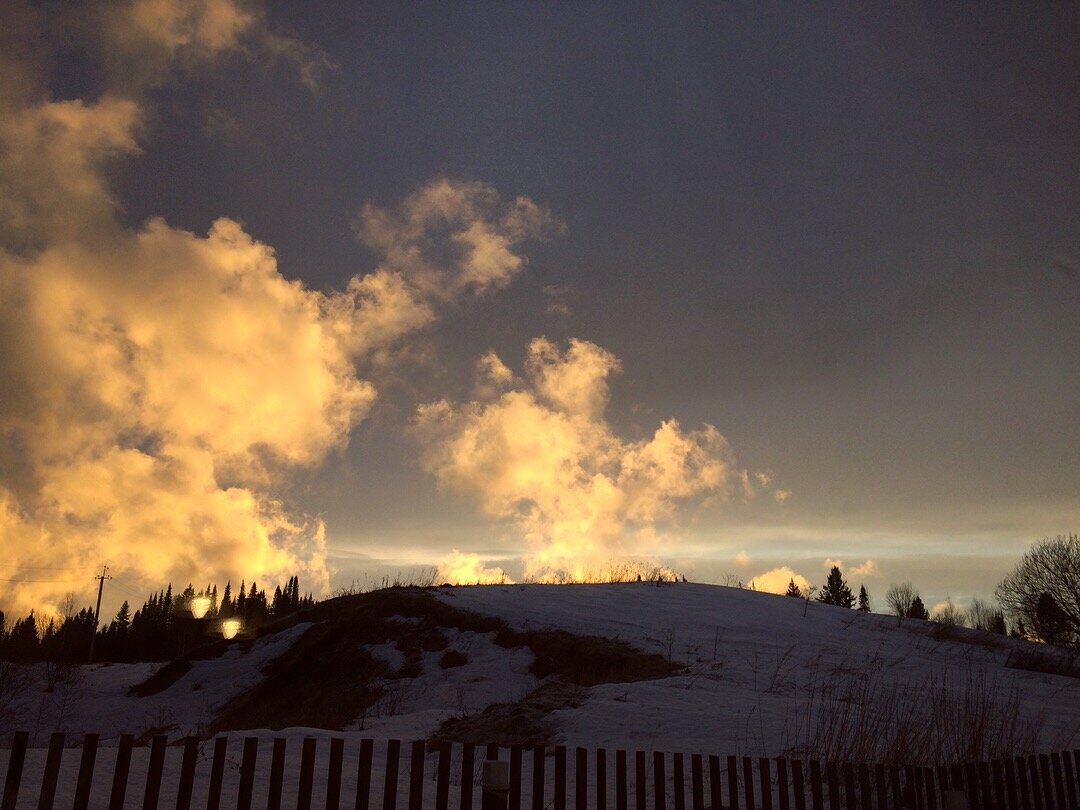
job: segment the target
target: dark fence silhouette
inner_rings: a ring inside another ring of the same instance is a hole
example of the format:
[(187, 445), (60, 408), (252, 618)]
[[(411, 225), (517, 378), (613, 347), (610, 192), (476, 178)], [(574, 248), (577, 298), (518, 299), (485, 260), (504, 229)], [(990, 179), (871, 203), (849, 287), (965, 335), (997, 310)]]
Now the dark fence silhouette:
[[(254, 806), (280, 810), (285, 800), (299, 810), (353, 808), (468, 810), (476, 806), (514, 810), (707, 810), (842, 810), (944, 810), (964, 806), (979, 810), (1064, 810), (1080, 807), (1080, 750), (983, 762), (934, 767), (881, 765), (673, 753), (555, 747), (529, 748), (419, 741), (403, 746), (399, 739), (377, 744), (367, 737), (345, 758), (346, 741), (339, 737), (302, 739), (298, 763), (294, 751), (286, 779), (286, 738), (217, 738), (210, 744), (188, 737), (170, 745), (165, 736), (153, 736), (148, 747), (136, 747), (133, 735), (121, 735), (115, 748), (99, 748), (99, 736), (91, 733), (68, 742), (63, 733), (52, 734), (44, 762), (36, 761), (34, 778), (27, 779), (29, 734), (16, 732), (9, 754), (0, 810), (14, 810), (18, 806), (90, 808), (160, 807), (250, 810)], [(100, 752), (109, 750), (113, 773), (94, 774)], [(132, 770), (133, 752), (138, 752), (140, 768)], [(501, 760), (504, 764), (484, 769), (489, 760)], [(488, 771), (488, 785), (479, 775)]]

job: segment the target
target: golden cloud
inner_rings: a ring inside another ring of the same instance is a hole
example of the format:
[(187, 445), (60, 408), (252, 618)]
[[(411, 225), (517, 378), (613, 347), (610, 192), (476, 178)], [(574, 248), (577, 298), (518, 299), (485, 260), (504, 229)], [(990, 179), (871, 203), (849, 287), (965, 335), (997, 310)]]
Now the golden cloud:
[[(647, 440), (631, 441), (617, 437), (603, 415), (608, 396), (608, 378), (620, 368), (615, 356), (588, 341), (572, 340), (563, 350), (544, 338), (536, 338), (529, 347), (524, 380), (515, 380), (500, 359), (489, 353), (479, 366), (489, 382), (481, 387), (488, 398), (460, 404), (442, 400), (419, 407), (413, 430), (422, 447), (424, 463), (442, 490), (464, 494), (476, 500), (485, 513), (513, 525), (527, 542), (526, 579), (580, 579), (611, 567), (613, 560), (657, 551), (679, 503), (708, 495), (725, 494), (741, 485), (727, 442), (712, 425), (685, 432), (676, 420), (664, 421)], [(490, 377), (498, 381), (499, 388), (490, 386)]]

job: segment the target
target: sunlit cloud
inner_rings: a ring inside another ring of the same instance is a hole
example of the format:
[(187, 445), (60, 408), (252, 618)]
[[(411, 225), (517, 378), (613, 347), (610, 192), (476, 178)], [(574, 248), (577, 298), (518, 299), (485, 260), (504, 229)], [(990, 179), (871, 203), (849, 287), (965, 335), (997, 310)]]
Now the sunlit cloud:
[(748, 586), (757, 590), (772, 593), (781, 594), (785, 593), (791, 581), (795, 582), (803, 594), (808, 593), (811, 583), (804, 577), (788, 566), (782, 566), (770, 570), (756, 576), (749, 581)]
[[(0, 372), (6, 392), (0, 400), (0, 532), (9, 579), (1, 596), (6, 609), (47, 606), (66, 591), (86, 587), (92, 567), (108, 562), (113, 571), (156, 586), (167, 580), (282, 579), (296, 572), (316, 592), (328, 586), (325, 525), (288, 502), (291, 477), (347, 446), (352, 431), (368, 414), (376, 398), (375, 386), (357, 371), (379, 361), (381, 352), (437, 319), (439, 310), (460, 298), (504, 286), (525, 263), (515, 246), (543, 229), (549, 217), (525, 197), (505, 204), (490, 186), (438, 178), (390, 210), (367, 204), (361, 218), (380, 263), (372, 273), (352, 278), (344, 291), (319, 292), (282, 276), (273, 250), (231, 219), (220, 218), (202, 235), (153, 218), (134, 229), (119, 224), (109, 173), (113, 161), (137, 151), (146, 102), (124, 82), (93, 102), (36, 100), (0, 93), (0, 318)], [(204, 61), (267, 39), (260, 13), (226, 1), (145, 0), (108, 7), (101, 19), (103, 44), (154, 53), (163, 65), (188, 53)], [(30, 573), (56, 564), (87, 565), (87, 574), (55, 582)]]
[(748, 566), (752, 561), (751, 556), (744, 550), (735, 555), (734, 561), (738, 566)]
[(729, 497), (742, 490), (743, 473), (736, 468), (727, 442), (711, 424), (686, 432), (676, 420), (663, 421), (649, 438), (631, 442), (616, 435), (603, 415), (609, 398), (608, 379), (621, 368), (617, 357), (591, 342), (572, 339), (563, 348), (542, 337), (530, 343), (523, 379), (517, 379), (493, 353), (480, 360), (478, 388), (485, 397), (464, 404), (441, 400), (419, 407), (413, 431), (422, 448), (424, 464), (444, 492), (467, 495), (487, 514), (510, 524), (526, 546), (524, 566), (526, 579), (582, 579), (592, 572), (608, 570), (613, 560), (660, 552), (676, 523), (677, 505), (710, 496)]
[(500, 568), (487, 565), (477, 554), (463, 553), (455, 549), (448, 556), (441, 561), (437, 568), (436, 581), (440, 583), (447, 583), (457, 585), (492, 584), (512, 583), (514, 581)]

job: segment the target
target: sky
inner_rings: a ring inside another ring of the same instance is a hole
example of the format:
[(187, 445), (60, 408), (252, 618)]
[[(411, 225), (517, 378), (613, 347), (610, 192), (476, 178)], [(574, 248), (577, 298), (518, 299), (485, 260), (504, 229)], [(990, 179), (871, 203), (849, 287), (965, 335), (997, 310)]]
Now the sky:
[(664, 567), (701, 582), (820, 583), (835, 563), (882, 604), (888, 583), (910, 580), (933, 602), (988, 594), (1033, 542), (1080, 526), (1080, 149), (1080, 9), (1073, 5), (680, 4), (676, 5), (256, 3), (237, 0), (130, 0), (74, 7), (62, 1), (4, 4), (0, 51), (0, 608), (52, 610), (69, 590), (92, 599), (95, 573), (110, 566), (106, 606), (165, 583), (300, 580), (318, 594), (429, 568), (451, 581), (567, 580)]

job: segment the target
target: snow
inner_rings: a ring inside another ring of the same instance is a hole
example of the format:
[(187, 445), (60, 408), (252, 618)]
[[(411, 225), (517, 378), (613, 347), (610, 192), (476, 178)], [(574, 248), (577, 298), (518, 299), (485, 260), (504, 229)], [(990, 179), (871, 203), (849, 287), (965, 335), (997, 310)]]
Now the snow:
[[(932, 705), (932, 686), (946, 682), (951, 689), (973, 684), (1016, 725), (1040, 724), (1039, 750), (1073, 749), (1080, 741), (1080, 679), (1008, 668), (1004, 664), (1016, 642), (1006, 639), (937, 640), (931, 623), (878, 615), (733, 588), (685, 583), (621, 583), (597, 585), (497, 585), (437, 589), (436, 597), (457, 608), (499, 617), (521, 630), (558, 629), (619, 639), (672, 660), (680, 669), (667, 679), (592, 686), (582, 706), (556, 711), (557, 744), (595, 748), (759, 756), (797, 755), (813, 736), (824, 706), (858, 705), (857, 696), (901, 695), (904, 712)], [(144, 698), (128, 697), (127, 688), (149, 676), (159, 665), (141, 664), (84, 667), (73, 685), (35, 696), (18, 726), (32, 732), (35, 747), (28, 755), (25, 784), (35, 786), (43, 767), (48, 734), (57, 729), (75, 733), (94, 731), (103, 735), (92, 807), (105, 804), (118, 734), (171, 725), (169, 739), (205, 732), (217, 708), (263, 677), (262, 669), (291, 646), (310, 625), (302, 624), (256, 642), (246, 651), (236, 643), (219, 659), (193, 662), (192, 669), (162, 693)], [(518, 701), (539, 683), (529, 672), (533, 653), (523, 648), (509, 650), (494, 644), (494, 635), (445, 629), (449, 647), (466, 655), (465, 665), (444, 669), (439, 663), (445, 651), (425, 652), (420, 676), (386, 683), (397, 690), (342, 733), (294, 727), (281, 732), (257, 730), (232, 733), (223, 807), (233, 803), (243, 736), (261, 739), (255, 805), (262, 805), (273, 737), (287, 737), (286, 785), (298, 769), (301, 738), (320, 738), (318, 772), (324, 772), (329, 736), (345, 737), (344, 798), (355, 790), (355, 758), (361, 737), (376, 738), (372, 796), (381, 796), (386, 739), (403, 739), (399, 783), (404, 797), (408, 780), (408, 740), (428, 738), (444, 719), (478, 712), (491, 703)], [(147, 748), (135, 750), (128, 806), (141, 806)], [(59, 802), (68, 803), (79, 761), (75, 751), (64, 756)], [(214, 743), (203, 743), (194, 806), (205, 806), (205, 774)], [(180, 749), (170, 747), (162, 796), (174, 795)], [(398, 667), (404, 658), (394, 645), (379, 645), (372, 654)], [(18, 806), (36, 806), (36, 788), (25, 788)], [(525, 758), (525, 785), (530, 784), (530, 757)], [(426, 761), (428, 777), (434, 772), (435, 754)], [(8, 758), (0, 753), (0, 772), (6, 772)], [(10, 733), (3, 732), (0, 745), (9, 745)], [(323, 802), (318, 786), (314, 806)], [(291, 792), (283, 806), (294, 804)]]

